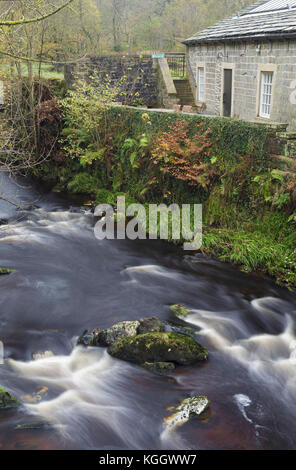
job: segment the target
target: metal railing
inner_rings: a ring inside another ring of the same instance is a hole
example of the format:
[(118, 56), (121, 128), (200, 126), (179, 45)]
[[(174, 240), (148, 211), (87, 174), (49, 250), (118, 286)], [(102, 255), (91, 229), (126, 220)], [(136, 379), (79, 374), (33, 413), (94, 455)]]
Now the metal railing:
[(184, 78), (186, 75), (186, 58), (185, 53), (175, 53), (171, 52), (165, 54), (169, 67), (170, 70), (173, 77)]

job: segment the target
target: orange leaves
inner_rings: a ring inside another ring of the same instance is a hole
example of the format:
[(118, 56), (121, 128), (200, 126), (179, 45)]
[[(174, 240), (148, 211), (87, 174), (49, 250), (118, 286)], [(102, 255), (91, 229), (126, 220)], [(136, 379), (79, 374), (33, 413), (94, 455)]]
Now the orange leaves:
[(194, 135), (189, 135), (188, 128), (188, 123), (179, 119), (174, 125), (172, 125), (168, 132), (164, 132), (156, 139), (152, 153), (152, 159), (155, 164), (160, 166), (163, 173), (167, 173), (179, 180), (185, 181), (192, 186), (201, 186), (205, 187), (209, 184), (210, 180), (209, 176), (206, 171), (207, 166), (204, 161), (205, 157), (209, 155), (209, 151), (212, 144), (209, 137), (210, 130), (203, 131), (203, 123), (199, 124)]

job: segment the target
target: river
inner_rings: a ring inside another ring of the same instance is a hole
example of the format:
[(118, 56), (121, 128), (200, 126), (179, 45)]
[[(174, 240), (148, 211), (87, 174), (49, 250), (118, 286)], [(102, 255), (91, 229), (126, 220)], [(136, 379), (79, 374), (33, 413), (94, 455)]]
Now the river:
[[(20, 409), (0, 413), (0, 449), (294, 449), (296, 445), (296, 346), (295, 323), (296, 302), (295, 293), (278, 287), (273, 281), (242, 273), (236, 268), (202, 256), (185, 256), (183, 251), (161, 241), (98, 241), (93, 234), (94, 219), (91, 213), (79, 213), (70, 208), (70, 203), (50, 193), (44, 193), (23, 181), (17, 182), (0, 173), (1, 194), (22, 206), (22, 210), (0, 201), (0, 219), (7, 222), (0, 227), (0, 266), (16, 269), (11, 275), (0, 277), (0, 340), (4, 343), (5, 363), (0, 366), (0, 383), (23, 401)], [(86, 329), (105, 328), (119, 321), (155, 316), (167, 321), (173, 320), (168, 305), (182, 303), (193, 310), (185, 322), (198, 330), (198, 341), (209, 349), (210, 358), (207, 364), (179, 368), (169, 377), (154, 376), (143, 368), (112, 359), (104, 349), (86, 349), (76, 346), (77, 337)], [(171, 432), (164, 432), (163, 420), (171, 414), (169, 409), (187, 397), (195, 395), (208, 395), (212, 409), (201, 419), (196, 419)], [(17, 425), (42, 421), (47, 424), (41, 429), (17, 429)], [(47, 356), (33, 359), (33, 354), (50, 351)]]

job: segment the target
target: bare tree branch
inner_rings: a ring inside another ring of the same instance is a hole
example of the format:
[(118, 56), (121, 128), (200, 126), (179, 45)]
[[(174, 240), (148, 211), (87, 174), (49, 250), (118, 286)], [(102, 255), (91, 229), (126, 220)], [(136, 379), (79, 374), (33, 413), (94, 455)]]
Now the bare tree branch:
[(0, 21), (0, 26), (7, 26), (9, 27), (19, 25), (34, 23), (42, 21), (54, 15), (65, 8), (71, 4), (75, 0), (68, 0), (68, 1), (53, 11), (47, 14), (39, 16), (39, 17), (29, 19), (25, 19), (10, 21)]

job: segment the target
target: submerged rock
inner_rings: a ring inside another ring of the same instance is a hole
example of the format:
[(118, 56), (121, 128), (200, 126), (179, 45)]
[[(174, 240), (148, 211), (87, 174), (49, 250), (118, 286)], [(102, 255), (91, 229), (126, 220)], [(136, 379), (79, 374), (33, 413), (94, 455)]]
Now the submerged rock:
[(150, 333), (139, 335), (135, 337), (127, 338), (114, 342), (108, 349), (108, 353), (112, 356), (119, 359), (134, 363), (141, 364), (148, 362), (172, 362), (181, 365), (189, 365), (199, 361), (205, 361), (208, 357), (208, 351), (196, 342), (190, 337), (176, 333)]
[(140, 324), (137, 331), (137, 334), (143, 334), (155, 332), (164, 332), (166, 328), (165, 323), (156, 317), (154, 317), (150, 318), (140, 319), (139, 322)]
[(51, 424), (47, 422), (32, 422), (28, 423), (19, 424), (14, 428), (17, 430), (24, 430), (47, 429), (51, 427)]
[(166, 430), (173, 430), (177, 427), (181, 426), (187, 422), (193, 417), (202, 415), (209, 407), (210, 403), (209, 399), (205, 396), (198, 396), (186, 399), (176, 408), (176, 412), (172, 415), (164, 420), (166, 428)]
[(115, 342), (124, 338), (133, 337), (137, 335), (137, 331), (140, 325), (140, 321), (124, 321), (126, 322), (121, 322), (107, 329), (100, 331), (95, 335), (93, 340), (96, 346), (107, 347), (111, 345)]
[(170, 307), (171, 312), (177, 317), (179, 317), (183, 318), (189, 315), (190, 314), (190, 310), (183, 306), (179, 304), (177, 304), (170, 306)]
[(142, 363), (142, 367), (153, 373), (160, 375), (165, 375), (170, 373), (174, 371), (175, 369), (175, 364), (170, 362), (157, 362), (153, 363), (147, 362), (143, 364)]
[(0, 387), (0, 410), (10, 409), (15, 408), (19, 406), (19, 402), (18, 401), (13, 395), (3, 388)]

